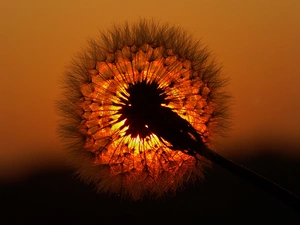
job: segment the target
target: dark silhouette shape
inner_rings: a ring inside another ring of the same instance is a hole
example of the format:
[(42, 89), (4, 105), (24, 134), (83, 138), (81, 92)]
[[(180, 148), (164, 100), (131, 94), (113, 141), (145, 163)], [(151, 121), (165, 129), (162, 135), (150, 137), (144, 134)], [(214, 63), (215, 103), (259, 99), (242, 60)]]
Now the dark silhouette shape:
[[(243, 178), (251, 182), (275, 196), (298, 211), (300, 211), (300, 199), (292, 193), (275, 183), (247, 168), (235, 163), (211, 150), (204, 144), (200, 135), (189, 122), (182, 118), (170, 108), (161, 105), (164, 104), (168, 104), (167, 96), (157, 83), (144, 81), (131, 84), (127, 90), (129, 95), (128, 98), (123, 97), (122, 101), (124, 104), (121, 110), (116, 113), (123, 115), (119, 119), (120, 121), (127, 119), (126, 123), (122, 126), (129, 126), (126, 135), (130, 135), (135, 138), (138, 134), (143, 139), (153, 133), (172, 150), (179, 150), (196, 158), (197, 161), (197, 154), (202, 156)], [(168, 145), (169, 142), (172, 146)]]

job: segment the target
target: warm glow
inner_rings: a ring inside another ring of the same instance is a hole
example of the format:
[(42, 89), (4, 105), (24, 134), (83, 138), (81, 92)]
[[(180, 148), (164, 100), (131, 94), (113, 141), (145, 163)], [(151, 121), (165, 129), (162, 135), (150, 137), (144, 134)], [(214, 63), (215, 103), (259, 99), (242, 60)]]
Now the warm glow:
[[(137, 173), (141, 173), (147, 170), (152, 177), (158, 177), (163, 170), (174, 173), (181, 167), (170, 165), (175, 165), (190, 166), (195, 159), (181, 151), (175, 151), (170, 149), (163, 143), (159, 139), (155, 134), (151, 134), (148, 138), (142, 139), (138, 136), (134, 138), (124, 135), (128, 127), (121, 128), (125, 121), (115, 123), (121, 115), (116, 112), (122, 107), (114, 105), (121, 104), (120, 97), (126, 98), (129, 94), (125, 91), (129, 83), (133, 83), (144, 80), (151, 82), (155, 81), (159, 83), (161, 88), (164, 88), (169, 97), (170, 103), (164, 106), (172, 109), (183, 118), (187, 120), (198, 130), (203, 134), (203, 137), (207, 136), (208, 131), (205, 124), (208, 120), (209, 114), (201, 115), (201, 109), (208, 111), (210, 107), (206, 101), (206, 96), (210, 91), (203, 83), (200, 78), (191, 80), (192, 73), (191, 64), (188, 60), (182, 60), (170, 50), (166, 51), (163, 47), (153, 49), (150, 45), (145, 44), (139, 48), (125, 46), (120, 50), (116, 51), (115, 56), (107, 55), (106, 62), (96, 63), (96, 69), (88, 70), (92, 78), (92, 82), (81, 86), (81, 92), (85, 96), (82, 107), (87, 115), (84, 126), (88, 128), (85, 134), (90, 138), (86, 144), (89, 150), (98, 155), (94, 163), (101, 164), (113, 165), (112, 174), (123, 174), (134, 170)], [(198, 93), (200, 86), (203, 86), (202, 91), (202, 97)], [(168, 53), (167, 57), (163, 55)]]
[(65, 120), (62, 124), (62, 134), (67, 137), (66, 141), (71, 154), (72, 162), (81, 178), (86, 182), (95, 184), (98, 191), (126, 196), (136, 200), (148, 195), (158, 197), (170, 192), (174, 193), (186, 183), (203, 178), (203, 168), (210, 163), (201, 154), (201, 150), (209, 146), (212, 132), (217, 133), (218, 122), (225, 117), (224, 110), (226, 106), (223, 101), (226, 96), (222, 90), (223, 80), (219, 75), (219, 69), (215, 65), (208, 52), (183, 31), (175, 26), (164, 25), (160, 26), (153, 21), (142, 20), (132, 25), (126, 24), (122, 27), (115, 27), (107, 33), (102, 33), (100, 39), (90, 40), (86, 49), (77, 55), (66, 74), (66, 87), (65, 94), (66, 98), (61, 106)]

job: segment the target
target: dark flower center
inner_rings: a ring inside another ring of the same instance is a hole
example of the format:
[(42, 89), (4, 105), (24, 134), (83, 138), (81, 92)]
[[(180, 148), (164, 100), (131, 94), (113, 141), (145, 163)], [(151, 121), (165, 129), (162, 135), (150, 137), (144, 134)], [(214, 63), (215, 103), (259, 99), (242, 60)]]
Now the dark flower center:
[(159, 112), (163, 104), (168, 104), (169, 100), (166, 100), (167, 95), (163, 89), (159, 87), (158, 83), (154, 82), (141, 81), (131, 84), (130, 84), (126, 91), (128, 92), (129, 96), (121, 98), (121, 102), (124, 104), (117, 114), (121, 114), (119, 121), (126, 119), (124, 126), (128, 126), (126, 133), (126, 135), (129, 135), (134, 138), (138, 136), (138, 134), (140, 138), (145, 138), (152, 133), (149, 127), (155, 120), (158, 121)]

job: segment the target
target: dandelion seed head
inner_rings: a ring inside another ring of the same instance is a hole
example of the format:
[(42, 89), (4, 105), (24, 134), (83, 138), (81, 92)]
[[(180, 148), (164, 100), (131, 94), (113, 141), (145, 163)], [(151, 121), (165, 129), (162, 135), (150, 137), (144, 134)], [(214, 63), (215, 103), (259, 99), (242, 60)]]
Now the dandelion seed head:
[(61, 136), (66, 143), (70, 154), (70, 160), (76, 169), (78, 174), (85, 182), (93, 184), (99, 192), (121, 195), (136, 200), (149, 196), (154, 197), (160, 197), (168, 193), (174, 193), (188, 183), (203, 178), (203, 169), (211, 163), (199, 154), (195, 157), (185, 153), (184, 149), (178, 149), (165, 138), (160, 135), (161, 131), (160, 126), (171, 117), (178, 118), (188, 121), (197, 132), (203, 143), (208, 147), (214, 134), (222, 132), (222, 128), (227, 127), (222, 124), (226, 118), (226, 95), (223, 91), (226, 81), (220, 73), (220, 68), (214, 62), (209, 51), (180, 27), (167, 24), (161, 24), (151, 20), (141, 20), (135, 23), (125, 23), (121, 25), (115, 25), (109, 30), (101, 32), (98, 38), (88, 40), (87, 45), (80, 51), (69, 65), (64, 75), (64, 99), (58, 104), (63, 119), (60, 125)]

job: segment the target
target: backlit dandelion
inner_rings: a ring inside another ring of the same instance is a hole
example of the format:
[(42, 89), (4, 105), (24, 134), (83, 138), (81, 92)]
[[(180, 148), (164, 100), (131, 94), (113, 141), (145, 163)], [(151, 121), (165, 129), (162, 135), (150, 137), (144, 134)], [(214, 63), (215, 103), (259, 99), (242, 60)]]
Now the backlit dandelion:
[[(167, 193), (174, 193), (188, 182), (193, 182), (203, 178), (203, 170), (211, 161), (251, 180), (263, 180), (257, 174), (245, 169), (210, 150), (212, 137), (223, 133), (229, 126), (228, 114), (229, 96), (225, 89), (227, 80), (222, 74), (220, 68), (214, 61), (209, 50), (180, 27), (148, 20), (141, 20), (135, 23), (115, 25), (109, 30), (101, 32), (98, 38), (88, 40), (87, 45), (73, 58), (64, 75), (64, 97), (59, 103), (59, 109), (63, 118), (60, 127), (60, 133), (70, 152), (70, 160), (81, 179), (94, 185), (99, 192), (121, 195), (136, 200), (146, 196), (159, 197)], [(262, 186), (270, 187), (267, 181)]]
[[(62, 135), (68, 143), (72, 156), (71, 160), (76, 167), (81, 178), (88, 182), (93, 182), (100, 191), (128, 195), (136, 200), (144, 195), (159, 196), (167, 192), (174, 192), (186, 182), (203, 178), (203, 168), (209, 164), (208, 160), (190, 150), (188, 138), (183, 142), (181, 135), (191, 136), (194, 141), (200, 141), (204, 146), (208, 144), (212, 133), (221, 127), (219, 123), (226, 119), (225, 115), (226, 101), (223, 101), (226, 96), (222, 91), (225, 81), (220, 74), (220, 68), (214, 64), (209, 52), (181, 28), (164, 24), (158, 24), (153, 21), (142, 20), (133, 24), (126, 23), (120, 26), (114, 26), (111, 30), (101, 33), (99, 39), (90, 39), (87, 45), (73, 60), (65, 74), (65, 98), (60, 104), (60, 108), (63, 112), (64, 121), (61, 127)], [(189, 121), (180, 128), (176, 127), (182, 121)]]

